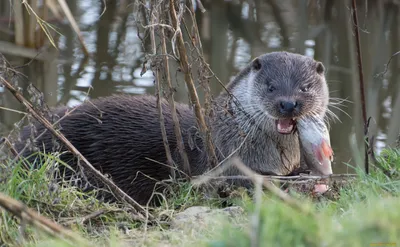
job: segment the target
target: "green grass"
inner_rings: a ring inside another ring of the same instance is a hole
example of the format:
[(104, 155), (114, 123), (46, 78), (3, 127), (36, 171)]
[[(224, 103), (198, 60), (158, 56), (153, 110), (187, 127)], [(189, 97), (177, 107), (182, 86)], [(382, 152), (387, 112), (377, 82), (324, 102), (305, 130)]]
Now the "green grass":
[[(270, 246), (379, 246), (379, 243), (386, 243), (392, 246), (400, 246), (400, 166), (400, 150), (384, 150), (378, 161), (383, 168), (390, 171), (390, 176), (386, 175), (381, 169), (373, 169), (370, 176), (366, 176), (359, 168), (358, 172), (360, 177), (355, 181), (346, 186), (339, 189), (339, 199), (335, 200), (324, 199), (317, 203), (302, 197), (302, 202), (314, 208), (315, 216), (311, 217), (290, 207), (282, 202), (270, 197), (264, 198), (259, 219), (259, 228), (254, 228), (247, 224), (244, 230), (227, 226), (216, 240), (212, 241), (208, 246), (212, 247), (245, 246), (250, 246), (250, 232), (258, 231), (261, 245), (262, 246), (266, 243)], [(250, 202), (247, 206), (251, 214), (253, 206)]]
[[(352, 182), (337, 189), (337, 196), (334, 200), (327, 197), (316, 198), (303, 195), (294, 194), (304, 205), (312, 209), (313, 215), (308, 215), (290, 206), (268, 193), (263, 194), (260, 211), (253, 220), (256, 206), (248, 194), (240, 190), (235, 191), (230, 198), (213, 197), (202, 189), (196, 188), (187, 183), (171, 184), (169, 193), (162, 206), (153, 211), (160, 223), (149, 226), (136, 222), (125, 206), (115, 203), (105, 203), (95, 199), (96, 191), (89, 193), (83, 193), (66, 181), (56, 184), (51, 177), (54, 162), (61, 164), (56, 156), (43, 156), (41, 169), (22, 170), (22, 163), (14, 164), (1, 164), (0, 190), (44, 215), (65, 226), (88, 240), (90, 245), (107, 246), (200, 246), (208, 247), (250, 246), (252, 241), (258, 241), (261, 246), (377, 246), (381, 243), (393, 244), (385, 246), (400, 246), (400, 150), (386, 149), (378, 159), (380, 169), (373, 167), (369, 176), (365, 175), (361, 169), (357, 170), (359, 177)], [(51, 238), (40, 230), (25, 224), (22, 228), (20, 220), (2, 210), (0, 214), (0, 242), (10, 246), (75, 246), (62, 240)], [(181, 228), (169, 228), (169, 222), (178, 213), (189, 207), (205, 205), (216, 208), (232, 204), (242, 206), (247, 214), (232, 217), (211, 215), (207, 218), (195, 221), (193, 225)], [(99, 210), (106, 210), (102, 215), (90, 219), (81, 225), (79, 219)]]

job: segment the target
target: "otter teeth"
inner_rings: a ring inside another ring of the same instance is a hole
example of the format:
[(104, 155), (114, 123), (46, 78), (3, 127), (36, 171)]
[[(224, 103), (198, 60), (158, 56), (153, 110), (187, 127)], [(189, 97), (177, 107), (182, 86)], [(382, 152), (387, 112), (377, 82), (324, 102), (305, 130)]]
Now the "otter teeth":
[(295, 122), (293, 119), (280, 119), (278, 120), (277, 121), (277, 129), (279, 133), (286, 134), (291, 133), (293, 131)]

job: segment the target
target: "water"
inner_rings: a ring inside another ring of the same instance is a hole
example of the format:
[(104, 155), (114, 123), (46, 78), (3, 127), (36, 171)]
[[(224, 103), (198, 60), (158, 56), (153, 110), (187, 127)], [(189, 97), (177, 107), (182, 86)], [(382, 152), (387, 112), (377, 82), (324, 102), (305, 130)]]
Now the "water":
[[(360, 94), (350, 8), (349, 4), (339, 1), (281, 1), (276, 5), (269, 5), (270, 1), (245, 1), (241, 4), (231, 1), (214, 0), (202, 2), (208, 11), (204, 13), (197, 12), (197, 19), (203, 46), (204, 56), (217, 76), (226, 83), (242, 68), (256, 56), (266, 52), (286, 50), (305, 54), (323, 62), (327, 70), (327, 76), (332, 98), (347, 99), (342, 105), (330, 108), (339, 117), (340, 121), (332, 121), (330, 126), (331, 140), (335, 155), (334, 172), (347, 172), (352, 170), (345, 164), (360, 165), (357, 161), (363, 157), (362, 133), (363, 129), (360, 104)], [(51, 106), (63, 104), (74, 106), (86, 99), (122, 93), (133, 94), (154, 94), (153, 74), (149, 71), (140, 76), (145, 56), (144, 47), (137, 35), (136, 12), (133, 1), (109, 1), (105, 13), (101, 15), (103, 11), (102, 0), (70, 0), (68, 3), (74, 16), (78, 23), (91, 57), (85, 62), (80, 43), (68, 23), (53, 21), (63, 35), (56, 39), (59, 50), (50, 49), (56, 59), (45, 62), (34, 62), (20, 70), (43, 92), (46, 102)], [(384, 146), (393, 146), (399, 133), (400, 119), (399, 66), (400, 56), (393, 57), (386, 71), (385, 67), (391, 55), (400, 50), (399, 34), (400, 26), (399, 6), (387, 1), (368, 1), (368, 9), (364, 8), (367, 1), (359, 1), (358, 11), (366, 90), (368, 116), (372, 117), (370, 128), (370, 136), (374, 136), (375, 151), (379, 152)], [(0, 108), (0, 134), (5, 135), (23, 115)], [(23, 111), (23, 107), (7, 92), (0, 88), (0, 106), (11, 109)], [(0, 40), (11, 41), (10, 36), (3, 30), (8, 28), (9, 12), (5, 10), (6, 3), (0, 6), (1, 21)], [(181, 76), (175, 72), (171, 74), (174, 81), (178, 81), (176, 97), (178, 101), (187, 102), (187, 93)], [(21, 65), (30, 60), (5, 54), (12, 64)], [(210, 86), (215, 96), (222, 88), (213, 78)], [(21, 78), (18, 84), (25, 89), (29, 82)]]

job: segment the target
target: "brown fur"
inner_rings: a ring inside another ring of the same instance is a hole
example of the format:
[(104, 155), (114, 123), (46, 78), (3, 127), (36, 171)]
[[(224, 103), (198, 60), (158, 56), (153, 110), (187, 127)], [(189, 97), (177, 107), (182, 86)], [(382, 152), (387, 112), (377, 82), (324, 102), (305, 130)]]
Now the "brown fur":
[[(297, 132), (283, 136), (276, 131), (275, 119), (283, 117), (302, 117), (317, 113), (324, 117), (329, 95), (323, 73), (323, 65), (310, 58), (292, 53), (280, 52), (263, 55), (252, 61), (228, 86), (233, 98), (224, 91), (215, 101), (215, 117), (208, 119), (211, 126), (212, 135), (219, 161), (223, 160), (233, 153), (232, 157), (239, 157), (244, 163), (258, 173), (285, 175), (300, 167), (301, 153)], [(141, 204), (147, 203), (153, 191), (156, 182), (170, 177), (170, 168), (161, 164), (167, 164), (161, 133), (155, 96), (136, 96), (114, 95), (83, 104), (70, 115), (61, 121), (62, 132), (81, 153), (100, 171), (109, 175), (118, 186)], [(209, 170), (206, 152), (197, 130), (195, 118), (192, 111), (187, 105), (177, 104), (177, 109), (186, 151), (190, 162), (192, 175), (199, 175)], [(174, 160), (181, 170), (183, 166), (178, 152), (170, 109), (167, 102), (162, 103), (167, 135)], [(301, 107), (288, 115), (283, 115), (276, 111), (276, 106), (281, 99), (298, 101)], [(39, 147), (45, 146), (48, 151), (52, 145), (51, 135), (47, 132), (37, 143)], [(75, 159), (69, 152), (60, 157), (73, 167), (77, 168)], [(30, 130), (26, 128), (22, 133), (22, 140), (28, 139)], [(238, 174), (237, 169), (231, 168), (224, 173), (232, 175)], [(61, 117), (67, 108), (63, 107), (56, 110)], [(308, 92), (301, 92), (301, 88), (310, 85)], [(37, 134), (44, 128), (37, 124)], [(271, 92), (267, 91), (272, 85), (276, 89)], [(24, 155), (30, 155), (32, 151), (27, 151)], [(21, 150), (22, 142), (16, 148)], [(231, 159), (227, 159), (228, 166)]]

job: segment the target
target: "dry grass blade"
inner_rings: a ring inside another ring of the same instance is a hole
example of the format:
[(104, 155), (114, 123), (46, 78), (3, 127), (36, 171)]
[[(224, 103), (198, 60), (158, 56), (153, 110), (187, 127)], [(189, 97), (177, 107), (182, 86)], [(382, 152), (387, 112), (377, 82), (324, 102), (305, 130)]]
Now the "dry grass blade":
[(42, 18), (40, 18), (36, 12), (37, 11), (36, 6), (34, 3), (32, 8), (29, 3), (25, 0), (22, 1), (29, 14), (32, 14), (31, 18), (33, 19), (30, 21), (31, 28), (28, 27), (28, 39), (31, 39), (27, 41), (31, 43), (31, 44), (27, 45), (30, 47), (34, 47), (34, 37), (35, 31), (33, 18), (34, 20), (35, 18), (37, 23), (41, 28), (43, 32), (44, 32), (52, 46), (56, 48), (57, 47), (52, 36), (50, 32), (51, 30), (56, 31), (50, 24), (45, 22)]
[(127, 203), (135, 209), (137, 214), (137, 219), (146, 222), (146, 218), (140, 213), (142, 213), (148, 216), (151, 221), (154, 218), (149, 212), (134, 200), (99, 171), (93, 167), (87, 159), (71, 144), (67, 138), (58, 131), (53, 128), (52, 124), (48, 120), (38, 113), (35, 110), (29, 101), (26, 100), (4, 77), (0, 76), (0, 80), (5, 87), (13, 94), (15, 98), (19, 101), (27, 108), (28, 112), (48, 130), (55, 136), (75, 155), (79, 157), (86, 169), (93, 173), (98, 179), (106, 185), (117, 199), (123, 202)]
[(7, 196), (0, 192), (0, 206), (17, 217), (22, 221), (29, 223), (51, 235), (57, 237), (65, 238), (76, 243), (79, 246), (88, 246), (88, 243), (83, 239), (72, 232), (64, 228), (53, 221), (45, 217), (40, 215), (22, 203), (12, 198)]

